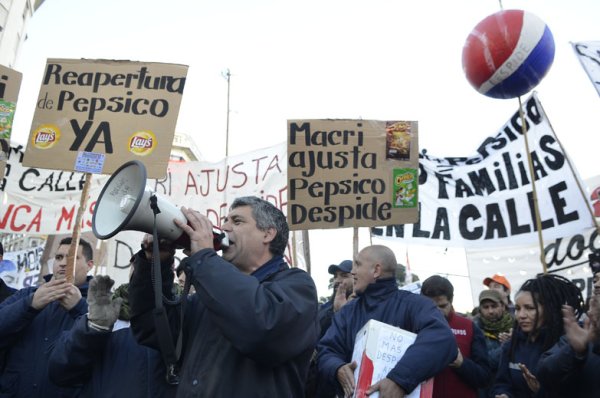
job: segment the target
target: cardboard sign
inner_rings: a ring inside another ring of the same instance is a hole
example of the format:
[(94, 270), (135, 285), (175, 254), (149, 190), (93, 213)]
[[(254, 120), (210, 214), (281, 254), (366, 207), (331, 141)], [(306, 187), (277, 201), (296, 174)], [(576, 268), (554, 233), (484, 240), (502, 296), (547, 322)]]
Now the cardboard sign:
[(334, 120), (288, 120), (288, 222), (292, 230), (303, 229), (361, 227), (413, 223), (418, 220), (418, 124), (414, 121)]
[[(353, 398), (366, 398), (366, 391), (370, 386), (387, 377), (388, 373), (393, 369), (404, 354), (409, 346), (414, 344), (417, 334), (371, 319), (361, 329), (357, 334), (352, 359), (357, 365), (354, 375), (355, 381), (355, 392)], [(431, 398), (433, 390), (433, 378), (418, 385), (406, 398)], [(368, 397), (375, 398), (379, 397), (379, 393), (375, 392)]]
[(1, 65), (0, 66), (0, 181), (4, 176), (8, 157), (10, 149), (10, 138), (12, 129), (12, 125), (22, 78), (21, 73)]
[(49, 59), (43, 77), (24, 160), (24, 165), (43, 168), (101, 174), (110, 174), (127, 161), (134, 159), (142, 161), (146, 167), (149, 178), (162, 178), (166, 174), (178, 113), (185, 84), (188, 66), (182, 65), (126, 61)]

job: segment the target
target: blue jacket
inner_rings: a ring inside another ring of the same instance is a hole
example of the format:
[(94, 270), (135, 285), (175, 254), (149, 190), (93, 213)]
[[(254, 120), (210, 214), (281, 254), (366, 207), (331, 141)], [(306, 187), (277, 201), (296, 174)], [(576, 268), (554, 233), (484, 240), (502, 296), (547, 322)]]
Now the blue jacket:
[(531, 373), (537, 377), (538, 373), (538, 363), (543, 351), (542, 343), (544, 339), (544, 333), (543, 329), (534, 342), (530, 341), (527, 334), (517, 329), (515, 338), (516, 342), (513, 359), (509, 359), (512, 340), (502, 345), (502, 353), (500, 362), (494, 385), (491, 390), (490, 396), (505, 394), (510, 398), (547, 397), (543, 384), (536, 395), (530, 390), (522, 373), (518, 366), (519, 363), (525, 364)]
[(70, 331), (63, 333), (56, 343), (49, 358), (49, 377), (55, 384), (65, 387), (83, 385), (82, 396), (92, 398), (114, 398), (125, 397), (129, 398), (170, 397), (175, 396), (175, 387), (165, 383), (166, 370), (159, 352), (155, 350), (139, 345), (135, 340), (127, 322), (118, 320), (113, 331), (97, 331), (88, 327), (88, 316), (81, 316)]
[(487, 387), (478, 389), (478, 398), (486, 398), (489, 396), (489, 392), (494, 382), (495, 376), (496, 376), (502, 353), (502, 344), (495, 334), (486, 333), (481, 317), (478, 315), (473, 320), (475, 324), (479, 327), (484, 334), (485, 343), (488, 356), (491, 374)]
[[(51, 383), (48, 377), (48, 359), (52, 346), (62, 332), (70, 329), (77, 318), (87, 313), (88, 307), (86, 302), (88, 282), (79, 287), (83, 298), (68, 312), (57, 302), (52, 302), (40, 311), (31, 308), (32, 299), (37, 287), (29, 287), (19, 290), (0, 304), (0, 350), (7, 349), (7, 354), (5, 371), (0, 377), (0, 398), (10, 397), (29, 398), (68, 397), (77, 396), (78, 389), (70, 388), (61, 388)], [(44, 278), (49, 281), (52, 275), (48, 275)]]
[[(232, 264), (224, 260), (211, 249), (203, 249), (187, 259), (192, 270), (192, 282), (197, 292), (188, 298), (184, 315), (182, 360), (177, 397), (231, 398), (236, 397), (275, 397), (298, 398), (303, 397), (310, 359), (316, 345), (319, 329), (317, 321), (318, 302), (316, 288), (312, 279), (305, 271), (294, 268), (290, 269), (281, 256), (274, 257), (250, 275), (243, 274)], [(132, 330), (140, 343), (158, 347), (152, 309), (154, 304), (149, 265), (143, 253), (138, 253), (134, 272), (129, 288)], [(163, 267), (163, 294), (169, 294), (173, 279), (170, 267)], [(180, 308), (168, 306), (169, 316), (176, 316)]]
[(318, 313), (318, 321), (320, 326), (320, 330), (319, 339), (324, 336), (324, 335), (331, 324), (334, 313), (333, 308), (333, 299), (330, 300), (320, 305)]
[(591, 398), (597, 398), (600, 394), (600, 344), (597, 343), (596, 346), (588, 345), (588, 349), (586, 354), (580, 358), (578, 358), (564, 335), (551, 349), (542, 354), (538, 366), (538, 379), (547, 391), (553, 391), (558, 392), (557, 396), (564, 397)]
[[(17, 290), (7, 285), (6, 284), (2, 278), (0, 278), (0, 303), (17, 291)], [(6, 355), (5, 350), (0, 350), (0, 374), (2, 374), (6, 360)]]
[(0, 279), (0, 303), (13, 294), (18, 290), (7, 285), (1, 277)]
[(399, 289), (394, 278), (389, 278), (369, 285), (362, 294), (341, 308), (334, 316), (332, 324), (318, 345), (318, 370), (321, 381), (335, 387), (340, 394), (342, 390), (336, 377), (337, 368), (351, 361), (357, 333), (371, 318), (418, 334), (415, 343), (408, 348), (402, 358), (387, 376), (409, 393), (421, 382), (437, 374), (457, 357), (457, 347), (455, 338), (442, 314), (436, 307), (431, 299)]

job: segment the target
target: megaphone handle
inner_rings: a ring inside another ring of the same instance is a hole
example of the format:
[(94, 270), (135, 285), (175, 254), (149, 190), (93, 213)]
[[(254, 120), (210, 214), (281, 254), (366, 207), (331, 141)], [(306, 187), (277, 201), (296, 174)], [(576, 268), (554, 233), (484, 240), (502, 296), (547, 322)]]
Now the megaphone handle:
[(153, 212), (154, 216), (154, 227), (153, 231), (155, 235), (156, 232), (156, 215), (160, 213), (162, 213), (161, 212), (158, 206), (158, 200), (156, 195), (152, 194), (149, 199), (150, 199), (150, 206)]
[[(160, 351), (168, 370), (173, 368), (178, 361), (181, 354), (182, 340), (183, 308), (180, 321), (178, 339), (175, 346), (163, 303), (162, 284), (162, 275), (157, 227), (157, 211), (161, 212), (156, 205), (152, 207), (154, 212), (153, 229), (152, 255), (151, 264), (152, 264), (151, 273), (155, 299), (155, 310), (154, 308), (156, 330), (158, 336)], [(156, 204), (156, 196), (151, 196), (151, 207), (152, 205), (152, 197), (154, 197), (154, 204)], [(185, 303), (186, 297), (181, 298)], [(167, 373), (168, 381), (170, 375), (171, 374)], [(188, 285), (187, 291), (190, 290)]]

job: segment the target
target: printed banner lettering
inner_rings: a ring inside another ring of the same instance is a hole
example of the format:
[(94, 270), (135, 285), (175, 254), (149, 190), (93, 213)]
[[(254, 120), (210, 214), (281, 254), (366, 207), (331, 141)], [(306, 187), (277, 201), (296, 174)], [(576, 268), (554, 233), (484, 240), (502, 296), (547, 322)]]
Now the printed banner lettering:
[(579, 60), (599, 95), (600, 95), (600, 41), (588, 41), (582, 42), (572, 43), (573, 48)]
[[(411, 225), (400, 224), (371, 228), (372, 235), (384, 238), (399, 239), (417, 243), (464, 247), (510, 246), (535, 243), (538, 239), (533, 190), (519, 112), (516, 112), (496, 135), (486, 138), (473, 156), (458, 158), (437, 158), (425, 152), (421, 154), (419, 179), (420, 211), (419, 222)], [(584, 186), (575, 170), (562, 149), (536, 96), (532, 95), (524, 104), (525, 124), (535, 179), (535, 186), (543, 236), (545, 240), (569, 236), (591, 227), (592, 222), (587, 199), (580, 188)]]

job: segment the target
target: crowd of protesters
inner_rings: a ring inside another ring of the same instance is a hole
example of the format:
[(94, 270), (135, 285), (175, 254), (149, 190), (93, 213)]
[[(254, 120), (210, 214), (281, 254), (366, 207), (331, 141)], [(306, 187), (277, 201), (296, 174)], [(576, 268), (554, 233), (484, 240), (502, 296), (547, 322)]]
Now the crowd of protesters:
[[(587, 309), (578, 286), (555, 274), (540, 274), (519, 286), (511, 300), (511, 284), (500, 273), (484, 279), (476, 310), (468, 316), (457, 313), (453, 308), (454, 288), (448, 279), (435, 275), (422, 282), (420, 294), (400, 289), (397, 280), (398, 264), (392, 250), (380, 244), (363, 248), (354, 259), (329, 266), (334, 290), (330, 300), (319, 306), (315, 284), (308, 273), (288, 266), (283, 257), (289, 231), (285, 216), (271, 203), (255, 197), (236, 198), (222, 226), (230, 241), (220, 256), (214, 248), (212, 223), (196, 210), (181, 208), (188, 223), (176, 223), (191, 239), (178, 270), (173, 268), (175, 248), (171, 243), (146, 234), (141, 249), (131, 260), (131, 282), (113, 289), (114, 282), (108, 276), (87, 276), (93, 265), (93, 249), (87, 241), (80, 239), (73, 283), (64, 278), (71, 238), (61, 241), (54, 256), (53, 271), (40, 286), (13, 291), (4, 289), (0, 309), (0, 397), (293, 397), (333, 398), (378, 393), (380, 398), (405, 397), (424, 382), (433, 380), (432, 398), (596, 397), (600, 388), (600, 269), (593, 268), (594, 290)], [(352, 358), (358, 331), (372, 319), (415, 333), (416, 338), (384, 376), (359, 391), (355, 381), (358, 363)]]

